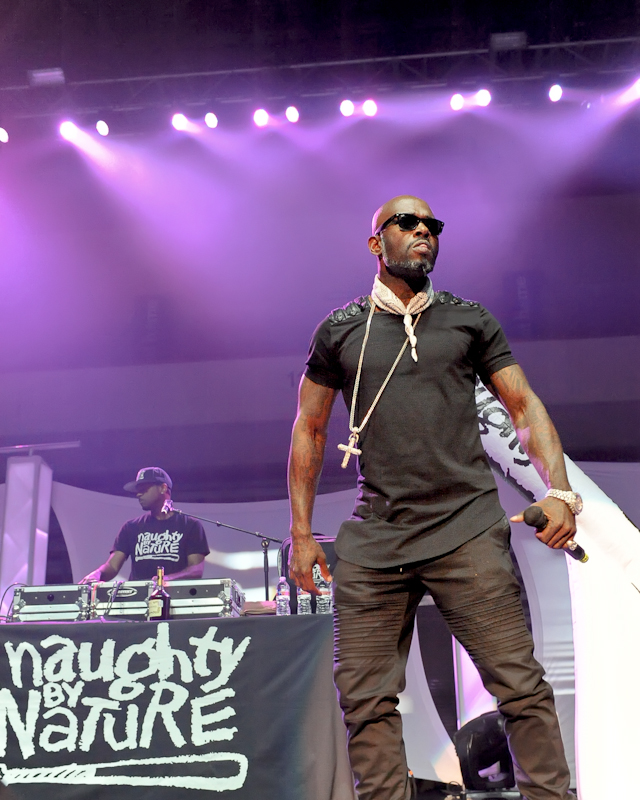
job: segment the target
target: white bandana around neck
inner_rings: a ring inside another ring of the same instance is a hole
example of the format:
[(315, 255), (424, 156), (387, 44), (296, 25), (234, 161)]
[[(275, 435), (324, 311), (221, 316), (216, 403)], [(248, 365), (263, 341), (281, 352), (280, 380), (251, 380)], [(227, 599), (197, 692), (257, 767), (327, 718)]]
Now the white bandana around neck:
[(411, 346), (411, 355), (414, 361), (419, 361), (416, 348), (417, 341), (412, 324), (412, 316), (421, 313), (433, 303), (435, 295), (431, 281), (428, 277), (424, 289), (412, 297), (406, 306), (376, 275), (371, 295), (373, 301), (378, 308), (393, 314), (402, 315), (405, 329)]
[[(424, 310), (434, 302), (435, 294), (431, 282), (428, 278), (425, 290), (414, 296), (406, 306), (395, 294), (376, 277), (371, 296), (371, 306), (367, 321), (354, 384), (349, 421), (350, 436), (347, 444), (339, 444), (337, 448), (345, 453), (341, 466), (346, 469), (351, 455), (361, 455), (361, 451), (358, 447), (359, 435), (367, 423), (404, 353), (410, 343), (413, 361), (418, 362), (416, 347), (417, 341), (414, 332)], [(376, 307), (398, 315), (402, 314), (407, 337), (379, 390), (359, 426), (355, 426), (355, 412), (365, 350), (368, 340), (373, 316)], [(418, 314), (416, 321), (412, 324), (412, 314)]]

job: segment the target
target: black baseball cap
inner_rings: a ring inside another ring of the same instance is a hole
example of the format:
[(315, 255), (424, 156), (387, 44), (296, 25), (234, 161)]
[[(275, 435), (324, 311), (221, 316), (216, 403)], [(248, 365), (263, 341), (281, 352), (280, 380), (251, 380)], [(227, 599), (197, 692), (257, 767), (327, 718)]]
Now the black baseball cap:
[(166, 483), (169, 489), (172, 489), (172, 481), (169, 475), (162, 468), (156, 467), (145, 467), (138, 471), (135, 481), (129, 482), (124, 486), (124, 490), (128, 492), (135, 493), (139, 492), (139, 487), (144, 484), (159, 485)]

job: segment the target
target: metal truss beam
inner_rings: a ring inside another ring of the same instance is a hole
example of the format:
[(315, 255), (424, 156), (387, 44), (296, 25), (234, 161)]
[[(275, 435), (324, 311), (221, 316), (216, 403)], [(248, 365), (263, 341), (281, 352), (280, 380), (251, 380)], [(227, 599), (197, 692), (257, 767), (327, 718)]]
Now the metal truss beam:
[(596, 88), (617, 85), (640, 71), (640, 37), (621, 38), (533, 45), (517, 50), (496, 53), (489, 48), (386, 57), (292, 64), (282, 66), (135, 76), (117, 79), (74, 81), (55, 87), (33, 87), (26, 85), (0, 87), (0, 119), (57, 116), (63, 114), (87, 115), (108, 111), (123, 112), (156, 109), (211, 107), (221, 103), (264, 102), (275, 99), (295, 99), (346, 94), (355, 98), (370, 93), (385, 93), (436, 87), (465, 88), (481, 83), (512, 83), (554, 79), (574, 81), (580, 85)]

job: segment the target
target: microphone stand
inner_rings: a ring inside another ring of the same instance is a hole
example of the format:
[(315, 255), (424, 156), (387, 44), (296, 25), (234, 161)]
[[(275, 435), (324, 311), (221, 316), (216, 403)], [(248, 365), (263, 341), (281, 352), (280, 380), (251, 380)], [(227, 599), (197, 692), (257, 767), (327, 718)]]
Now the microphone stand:
[(263, 552), (263, 563), (265, 596), (265, 600), (269, 601), (269, 572), (268, 549), (271, 542), (275, 542), (282, 544), (283, 540), (273, 537), (266, 536), (258, 532), (248, 530), (215, 520), (202, 517), (189, 513), (188, 515), (184, 512), (174, 507), (170, 500), (166, 500), (162, 508), (162, 512), (166, 513), (173, 511), (176, 513), (186, 515), (201, 521), (216, 525), (217, 526), (245, 533), (261, 539), (261, 545)]

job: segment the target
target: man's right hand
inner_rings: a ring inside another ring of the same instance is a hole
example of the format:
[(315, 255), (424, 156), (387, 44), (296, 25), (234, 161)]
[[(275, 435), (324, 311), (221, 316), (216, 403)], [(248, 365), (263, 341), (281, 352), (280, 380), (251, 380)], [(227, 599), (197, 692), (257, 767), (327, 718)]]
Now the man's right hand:
[(79, 584), (87, 584), (97, 582), (102, 582), (102, 576), (100, 568), (98, 568), (87, 575), (79, 581)]
[(300, 588), (314, 594), (319, 593), (313, 579), (313, 567), (317, 563), (325, 580), (331, 583), (332, 579), (327, 563), (324, 551), (320, 544), (310, 535), (292, 538), (292, 543), (289, 561), (289, 575)]

